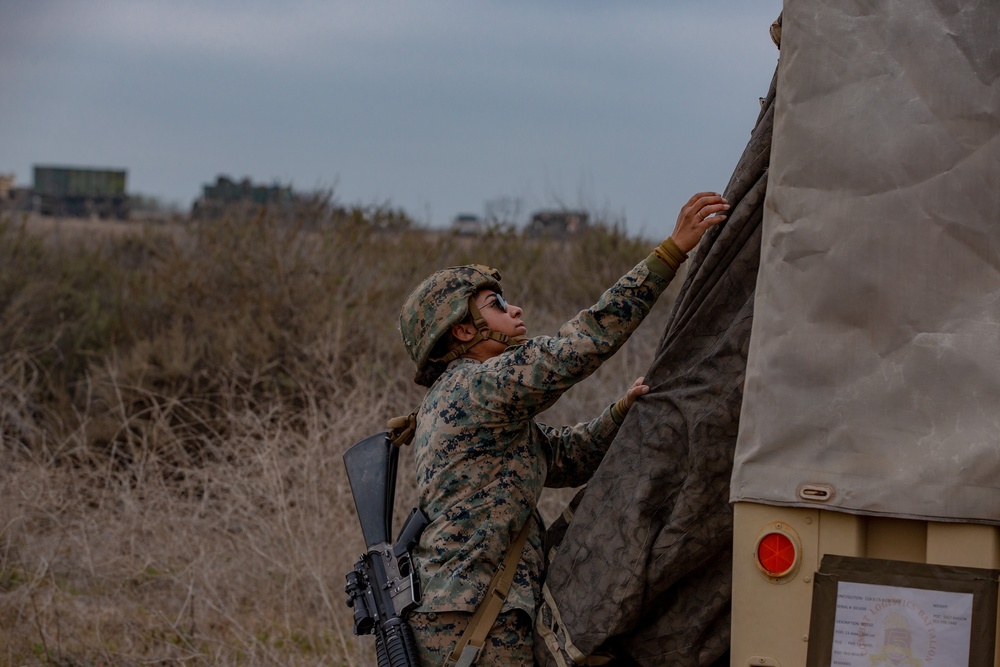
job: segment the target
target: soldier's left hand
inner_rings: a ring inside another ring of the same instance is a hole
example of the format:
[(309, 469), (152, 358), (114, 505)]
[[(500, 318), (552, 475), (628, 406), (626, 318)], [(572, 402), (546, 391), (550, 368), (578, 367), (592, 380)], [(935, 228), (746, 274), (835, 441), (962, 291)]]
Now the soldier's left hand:
[(639, 397), (649, 392), (650, 390), (649, 386), (644, 383), (644, 377), (638, 377), (628, 390), (623, 398), (623, 407), (626, 412), (629, 409)]

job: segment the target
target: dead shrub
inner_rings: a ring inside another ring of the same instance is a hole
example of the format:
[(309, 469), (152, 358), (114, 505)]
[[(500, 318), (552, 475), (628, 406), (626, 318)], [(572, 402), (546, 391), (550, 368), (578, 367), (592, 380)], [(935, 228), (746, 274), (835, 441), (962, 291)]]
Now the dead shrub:
[[(372, 665), (375, 658), (370, 638), (354, 638), (343, 588), (345, 575), (363, 548), (341, 455), (348, 446), (383, 427), (386, 418), (411, 411), (422, 395), (397, 334), (398, 310), (409, 289), (435, 269), (474, 261), (500, 268), (511, 301), (524, 307), (532, 333), (546, 333), (594, 299), (647, 253), (652, 244), (599, 224), (586, 236), (564, 240), (527, 240), (503, 229), (475, 239), (415, 228), (401, 213), (378, 207), (347, 210), (318, 206), (306, 212), (265, 212), (98, 237), (37, 235), (26, 224), (0, 223), (0, 628), (0, 662), (11, 664)], [(585, 420), (613, 401), (650, 362), (669, 307), (662, 303), (622, 352), (586, 382), (573, 389), (545, 417), (551, 424)], [(403, 451), (396, 526), (415, 501), (409, 452)], [(545, 495), (542, 510), (552, 518), (570, 492)]]

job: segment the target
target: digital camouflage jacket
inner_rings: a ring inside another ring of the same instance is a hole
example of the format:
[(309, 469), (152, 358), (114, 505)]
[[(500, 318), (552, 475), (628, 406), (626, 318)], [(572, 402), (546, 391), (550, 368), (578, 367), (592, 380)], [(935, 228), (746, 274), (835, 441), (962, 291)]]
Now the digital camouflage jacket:
[[(609, 408), (593, 421), (556, 429), (536, 422), (535, 417), (554, 403), (568, 389), (591, 374), (621, 347), (647, 314), (673, 276), (673, 271), (651, 257), (627, 273), (594, 304), (563, 325), (554, 336), (537, 336), (484, 362), (463, 358), (453, 361), (428, 391), (418, 410), (414, 446), (419, 504), (431, 521), (414, 553), (423, 593), (421, 612), (475, 611), (507, 549), (526, 521), (531, 521), (528, 539), (503, 611), (520, 608), (534, 618), (543, 573), (542, 528), (535, 509), (543, 486), (568, 487), (584, 484), (600, 463), (618, 428)], [(669, 275), (665, 277), (650, 270), (650, 265)]]

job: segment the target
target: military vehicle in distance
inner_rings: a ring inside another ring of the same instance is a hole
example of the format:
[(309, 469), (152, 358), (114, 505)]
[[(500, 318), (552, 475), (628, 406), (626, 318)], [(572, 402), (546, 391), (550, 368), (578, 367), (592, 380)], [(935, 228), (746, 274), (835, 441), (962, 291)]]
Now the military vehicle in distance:
[(43, 166), (37, 165), (33, 167), (32, 210), (43, 215), (109, 219), (113, 218), (124, 220), (129, 217), (129, 199), (126, 193), (127, 171), (123, 169), (109, 169), (57, 166)]

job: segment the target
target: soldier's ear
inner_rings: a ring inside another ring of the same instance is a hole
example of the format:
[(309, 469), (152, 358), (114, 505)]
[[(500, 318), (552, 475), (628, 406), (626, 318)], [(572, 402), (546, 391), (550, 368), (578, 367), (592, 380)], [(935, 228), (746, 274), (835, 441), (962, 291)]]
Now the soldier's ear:
[(460, 323), (453, 326), (450, 331), (452, 336), (457, 340), (464, 343), (469, 341), (476, 335), (476, 327), (471, 323)]

